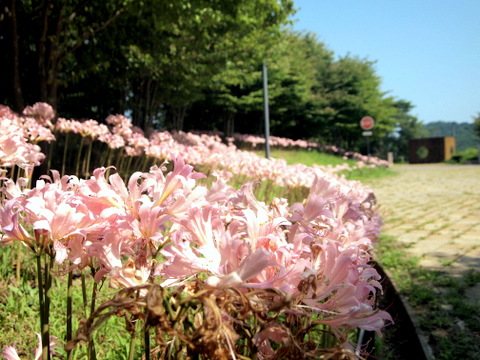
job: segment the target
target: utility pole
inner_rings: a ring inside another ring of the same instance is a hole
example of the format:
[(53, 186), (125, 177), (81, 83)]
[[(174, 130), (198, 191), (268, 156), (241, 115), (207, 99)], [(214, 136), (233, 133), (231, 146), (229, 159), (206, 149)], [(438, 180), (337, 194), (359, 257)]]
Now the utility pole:
[(269, 130), (269, 116), (268, 93), (268, 89), (267, 68), (265, 62), (264, 62), (262, 68), (263, 80), (263, 84), (264, 106), (264, 110), (265, 132), (265, 155), (267, 159), (270, 159)]

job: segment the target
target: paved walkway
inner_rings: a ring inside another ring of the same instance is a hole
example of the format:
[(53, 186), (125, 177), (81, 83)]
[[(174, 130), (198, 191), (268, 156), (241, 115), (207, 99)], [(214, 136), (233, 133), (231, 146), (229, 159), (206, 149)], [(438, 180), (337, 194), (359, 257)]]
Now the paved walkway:
[[(448, 271), (452, 276), (459, 276), (469, 269), (476, 269), (480, 271), (480, 165), (461, 165), (429, 164), (427, 165), (396, 165), (393, 169), (398, 175), (372, 181), (369, 185), (374, 190), (384, 222), (383, 233), (393, 235), (402, 243), (408, 246), (406, 250), (413, 255), (421, 258), (420, 265), (428, 269)], [(477, 285), (473, 295), (480, 301), (480, 284)]]

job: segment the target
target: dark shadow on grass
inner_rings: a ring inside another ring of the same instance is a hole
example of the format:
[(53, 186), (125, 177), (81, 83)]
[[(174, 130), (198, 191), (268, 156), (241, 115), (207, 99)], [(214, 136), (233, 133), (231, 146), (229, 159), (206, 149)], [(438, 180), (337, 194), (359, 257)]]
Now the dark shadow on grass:
[(383, 338), (376, 340), (375, 333), (369, 333), (369, 337), (365, 343), (369, 342), (367, 351), (370, 355), (368, 359), (402, 360), (406, 359), (427, 360), (431, 358), (431, 351), (426, 343), (420, 337), (409, 313), (404, 303), (386, 273), (380, 265), (376, 264), (374, 265), (383, 280), (382, 284), (384, 293), (380, 296), (378, 305), (380, 309), (384, 309), (392, 316), (394, 323), (386, 327), (382, 330)]

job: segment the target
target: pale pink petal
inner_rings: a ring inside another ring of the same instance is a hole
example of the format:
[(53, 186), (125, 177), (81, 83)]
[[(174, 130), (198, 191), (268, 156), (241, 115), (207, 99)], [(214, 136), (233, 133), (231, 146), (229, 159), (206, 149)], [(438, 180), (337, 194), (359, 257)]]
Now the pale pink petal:
[(10, 346), (5, 346), (2, 350), (2, 354), (6, 360), (21, 360), (17, 353), (16, 349), (14, 347)]

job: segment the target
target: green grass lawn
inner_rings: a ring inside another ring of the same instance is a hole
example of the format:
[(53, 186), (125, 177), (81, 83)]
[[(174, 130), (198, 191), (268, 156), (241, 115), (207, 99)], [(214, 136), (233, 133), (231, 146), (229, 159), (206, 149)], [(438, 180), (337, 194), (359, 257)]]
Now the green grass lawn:
[[(345, 160), (341, 157), (316, 151), (298, 150), (271, 149), (270, 153), (271, 157), (281, 159), (285, 159), (289, 165), (299, 163), (304, 164), (308, 166), (313, 166), (314, 164), (323, 166), (330, 165), (334, 166), (343, 164), (347, 162), (350, 166), (354, 166), (356, 162), (352, 160)], [(262, 157), (265, 152), (259, 151), (255, 152)]]
[[(305, 150), (295, 150), (271, 149), (270, 156), (277, 159), (285, 159), (289, 165), (298, 164), (298, 163), (306, 165), (310, 167), (314, 165), (325, 166), (331, 165), (332, 166), (341, 165), (347, 163), (350, 167), (354, 167), (356, 165), (356, 161), (349, 159), (346, 160), (341, 157), (316, 151), (316, 150), (309, 151)], [(367, 168), (357, 169), (350, 171), (343, 171), (339, 173), (349, 180), (357, 180), (361, 181), (379, 178), (395, 174), (394, 170), (381, 167), (375, 168)], [(266, 152), (258, 150), (254, 152), (260, 156), (264, 156)]]
[[(319, 152), (314, 150), (310, 151), (304, 150), (293, 150), (275, 149), (271, 149), (270, 154), (271, 158), (281, 159), (285, 159), (289, 165), (300, 163), (309, 166), (313, 166), (314, 164), (322, 166), (331, 165), (333, 166), (342, 164), (347, 163), (352, 166), (356, 165), (354, 160), (345, 160), (341, 157)], [(260, 156), (264, 156), (266, 152), (257, 150), (255, 153)]]
[[(413, 258), (407, 254), (405, 245), (399, 243), (393, 236), (382, 236), (380, 240), (376, 245), (377, 252), (376, 257), (383, 267), (388, 270), (398, 292), (405, 298), (415, 314), (417, 319), (417, 325), (429, 342), (436, 359), (450, 360), (457, 359), (477, 359), (480, 352), (480, 305), (469, 302), (465, 294), (468, 289), (480, 281), (480, 272), (472, 269), (461, 277), (453, 277), (446, 271), (436, 271), (424, 269), (418, 265), (419, 258)], [(387, 360), (401, 360), (405, 358), (398, 354), (405, 352), (399, 346), (406, 346), (398, 343), (396, 332), (400, 331), (393, 325), (382, 330), (385, 335), (383, 339), (378, 339), (377, 348), (382, 355), (380, 358)]]

